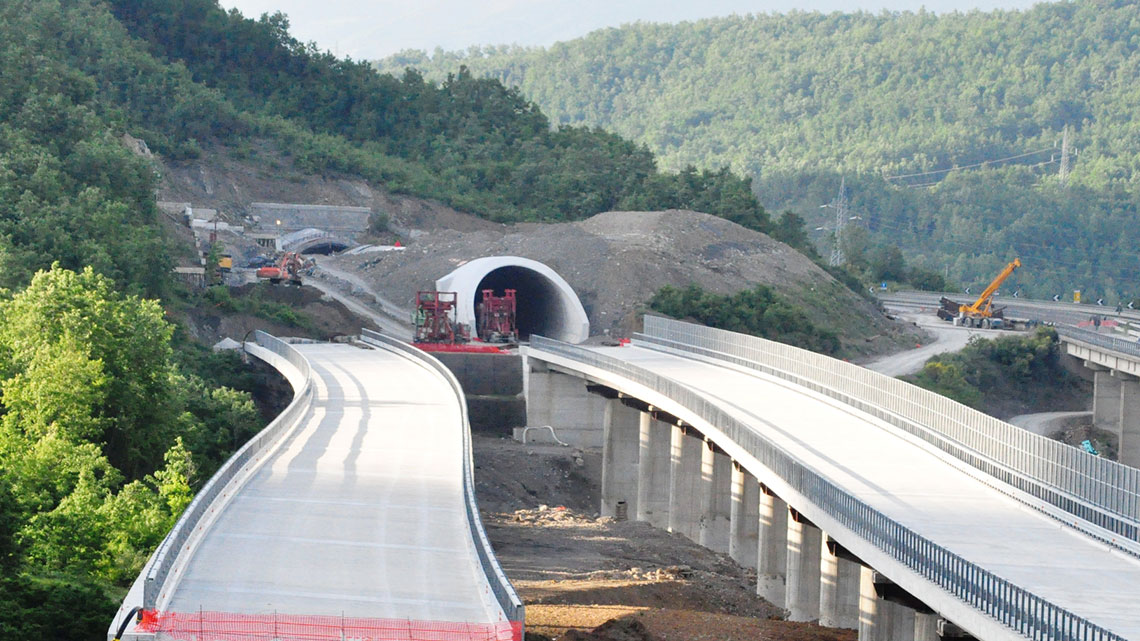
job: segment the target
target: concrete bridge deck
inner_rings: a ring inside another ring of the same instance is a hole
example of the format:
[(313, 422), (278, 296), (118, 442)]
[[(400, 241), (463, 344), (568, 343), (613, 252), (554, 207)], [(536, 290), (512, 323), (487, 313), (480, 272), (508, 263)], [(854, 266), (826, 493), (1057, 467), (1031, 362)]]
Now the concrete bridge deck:
[[(1140, 639), (1140, 616), (1135, 589), (1140, 585), (1140, 560), (1084, 535), (983, 483), (961, 462), (902, 432), (892, 425), (821, 394), (759, 372), (640, 347), (594, 348), (597, 352), (626, 361), (688, 386), (863, 502), (963, 558), (1063, 608), (1125, 638)], [(527, 354), (563, 371), (586, 373), (587, 378), (622, 389), (621, 380), (561, 356), (531, 349)], [(961, 601), (934, 586), (943, 596), (930, 599), (931, 590), (921, 594), (911, 586), (906, 588), (949, 619), (961, 621), (942, 606)], [(838, 541), (852, 551), (860, 549), (859, 541)], [(715, 443), (735, 459), (732, 443)], [(889, 567), (875, 567), (897, 581)], [(750, 469), (761, 483), (768, 483), (763, 474)], [(1006, 627), (1011, 639), (1019, 637)]]
[(201, 543), (185, 576), (179, 581), (166, 611), (192, 613), (202, 610), (255, 615), (325, 615), (434, 622), (496, 623), (505, 620), (478, 560), (465, 514), (462, 474), (462, 419), (455, 395), (441, 375), (399, 353), (343, 345), (309, 344), (295, 346), (311, 363), (316, 388), (310, 411), (278, 450), (226, 506)]

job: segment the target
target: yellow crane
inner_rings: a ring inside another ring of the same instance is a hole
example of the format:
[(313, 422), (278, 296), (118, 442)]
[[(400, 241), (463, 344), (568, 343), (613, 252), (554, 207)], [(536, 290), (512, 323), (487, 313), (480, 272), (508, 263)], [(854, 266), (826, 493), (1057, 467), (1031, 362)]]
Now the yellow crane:
[(1011, 261), (979, 296), (975, 302), (969, 305), (960, 305), (958, 311), (958, 323), (970, 326), (991, 326), (990, 320), (994, 313), (992, 306), (993, 295), (1005, 280), (1018, 268), (1023, 266), (1018, 257)]

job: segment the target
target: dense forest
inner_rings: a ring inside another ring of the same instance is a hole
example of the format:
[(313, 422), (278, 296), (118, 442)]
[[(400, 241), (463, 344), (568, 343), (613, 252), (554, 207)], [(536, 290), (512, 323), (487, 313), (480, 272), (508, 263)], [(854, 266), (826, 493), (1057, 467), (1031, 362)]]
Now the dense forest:
[[(848, 255), (857, 260), (865, 243), (899, 245), (907, 259), (965, 285), (983, 283), (1016, 254), (1026, 265), (1010, 284), (1028, 294), (1045, 296), (1076, 289), (1112, 300), (1140, 295), (1132, 254), (1140, 242), (1140, 226), (1134, 225), (1140, 200), (1140, 126), (1132, 115), (1140, 97), (1140, 12), (1135, 1), (1042, 3), (1030, 10), (935, 14), (928, 12), (825, 14), (810, 12), (726, 17), (672, 25), (641, 23), (597, 31), (583, 38), (545, 48), (475, 47), (465, 52), (404, 52), (376, 63), (381, 70), (419, 69), (429, 78), (440, 78), (464, 64), (475, 76), (497, 78), (539, 104), (555, 123), (602, 127), (646, 145), (668, 169), (729, 167), (756, 177), (753, 185), (762, 203), (771, 210), (792, 209), (807, 220), (824, 252), (830, 247), (832, 211), (819, 207), (834, 200), (844, 176), (852, 206)], [(1062, 138), (1069, 127), (1070, 173), (1061, 181)]]
[(799, 218), (771, 221), (744, 179), (721, 167), (664, 174), (646, 147), (592, 127), (552, 126), (548, 118), (516, 90), (460, 70), (437, 84), (413, 73), (383, 76), (366, 64), (335, 58), (294, 41), (282, 15), (252, 20), (221, 9), (214, 0), (16, 0), (0, 4), (0, 634), (20, 638), (87, 639), (103, 635), (119, 598), (201, 483), (264, 422), (249, 393), (256, 381), (236, 357), (209, 353), (173, 320), (194, 304), (267, 315), (300, 327), (304, 322), (263, 301), (233, 298), (222, 288), (194, 295), (171, 279), (172, 249), (153, 198), (163, 165), (134, 151), (133, 136), (169, 163), (211, 152), (250, 156), (271, 148), (303, 170), (333, 176), (359, 176), (391, 191), (433, 198), (493, 220), (568, 220), (612, 209), (692, 208), (803, 243)]

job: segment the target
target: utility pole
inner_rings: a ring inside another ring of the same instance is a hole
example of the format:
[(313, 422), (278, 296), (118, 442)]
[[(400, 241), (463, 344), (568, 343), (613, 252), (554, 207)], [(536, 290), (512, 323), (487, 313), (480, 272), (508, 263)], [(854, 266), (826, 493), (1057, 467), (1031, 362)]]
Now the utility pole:
[(1070, 149), (1070, 138), (1068, 125), (1064, 125), (1063, 133), (1061, 159), (1059, 177), (1063, 188), (1067, 189), (1068, 183), (1068, 179), (1071, 168)]
[(837, 196), (831, 205), (835, 210), (836, 216), (834, 228), (834, 239), (833, 246), (829, 261), (830, 266), (839, 266), (843, 264), (844, 258), (843, 252), (840, 243), (841, 233), (848, 218), (848, 202), (845, 187), (845, 177), (841, 179), (841, 185)]

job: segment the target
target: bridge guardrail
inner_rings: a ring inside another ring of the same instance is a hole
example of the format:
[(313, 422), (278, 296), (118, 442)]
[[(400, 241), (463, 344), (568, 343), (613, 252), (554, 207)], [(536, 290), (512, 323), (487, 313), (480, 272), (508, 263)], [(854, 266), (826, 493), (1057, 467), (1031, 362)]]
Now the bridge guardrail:
[(256, 460), (272, 442), (294, 423), (307, 410), (312, 394), (311, 369), (307, 360), (287, 343), (258, 329), (255, 333), (255, 340), (258, 345), (284, 358), (300, 371), (305, 382), (303, 388), (297, 391), (293, 400), (287, 408), (225, 462), (195, 496), (158, 548), (146, 574), (143, 590), (143, 609), (154, 610), (170, 572), (187, 542), (209, 511), (211, 505), (229, 482), (249, 463)]
[(1100, 627), (972, 563), (929, 540), (859, 500), (786, 453), (782, 449), (687, 386), (630, 363), (577, 346), (538, 336), (531, 336), (531, 349), (559, 355), (618, 375), (671, 398), (719, 429), (807, 499), (824, 510), (850, 531), (874, 545), (900, 563), (944, 590), (1034, 641), (1125, 641), (1122, 637)]
[[(774, 375), (840, 400), (896, 426), (985, 473), (1032, 496), (1132, 542), (1140, 541), (1140, 470), (1103, 459), (1004, 422), (935, 393), (852, 364), (784, 344), (755, 337), (657, 317), (645, 317), (645, 333), (635, 336), (641, 341), (700, 354)], [(1096, 532), (1085, 530), (1113, 545), (1118, 543)], [(1135, 555), (1135, 548), (1120, 548)]]
[(403, 353), (423, 363), (443, 376), (456, 395), (461, 408), (463, 439), (463, 475), (466, 518), (473, 536), (476, 550), (482, 567), (497, 601), (509, 620), (522, 626), (525, 620), (525, 610), (520, 598), (514, 590), (494, 555), (492, 548), (480, 518), (475, 494), (471, 432), (465, 395), (460, 384), (452, 372), (437, 359), (409, 344), (368, 329), (362, 329), (362, 339), (366, 342), (376, 343)]
[(1055, 327), (1058, 334), (1062, 336), (1120, 353), (1140, 358), (1140, 343), (1133, 341), (1100, 334), (1096, 332), (1070, 327)]

